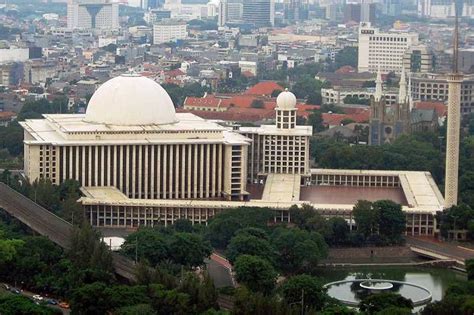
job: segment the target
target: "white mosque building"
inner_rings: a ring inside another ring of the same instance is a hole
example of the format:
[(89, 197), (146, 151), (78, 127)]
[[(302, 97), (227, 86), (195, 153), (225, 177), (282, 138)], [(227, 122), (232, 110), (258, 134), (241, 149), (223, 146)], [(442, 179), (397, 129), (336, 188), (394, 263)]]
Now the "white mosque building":
[(24, 129), (24, 173), (30, 182), (46, 177), (57, 185), (67, 179), (75, 179), (81, 183), (84, 196), (80, 200), (89, 221), (94, 226), (133, 228), (143, 225), (170, 224), (181, 218), (186, 218), (195, 223), (204, 223), (215, 214), (226, 209), (244, 206), (274, 209), (274, 221), (291, 221), (288, 209), (292, 205), (310, 204), (324, 216), (342, 216), (352, 225), (352, 207), (360, 199), (374, 200), (391, 199), (401, 204), (407, 216), (407, 234), (431, 235), (436, 231), (435, 213), (443, 209), (443, 198), (430, 174), (426, 172), (310, 169), (309, 140), (312, 135), (312, 126), (296, 126), (296, 97), (286, 90), (278, 95), (275, 124), (256, 127), (230, 127), (186, 113), (177, 113), (169, 96), (161, 86), (149, 78), (128, 74), (108, 80), (92, 96), (85, 114), (46, 114), (43, 119), (31, 119), (20, 123)]

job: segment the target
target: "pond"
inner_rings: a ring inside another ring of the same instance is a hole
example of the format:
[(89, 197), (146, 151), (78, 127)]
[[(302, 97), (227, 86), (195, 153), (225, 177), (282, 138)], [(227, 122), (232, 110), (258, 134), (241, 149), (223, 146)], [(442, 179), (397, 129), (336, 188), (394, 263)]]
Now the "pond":
[[(366, 279), (377, 279), (392, 280), (396, 282), (404, 282), (428, 289), (432, 296), (432, 301), (437, 301), (442, 299), (445, 291), (450, 285), (459, 280), (465, 280), (467, 275), (449, 269), (435, 268), (395, 267), (371, 267), (345, 268), (327, 268), (318, 270), (318, 275), (324, 283), (347, 280)], [(347, 282), (331, 286), (327, 289), (329, 295), (340, 300), (349, 301), (355, 303), (359, 302), (369, 291), (362, 289), (359, 282), (355, 282)], [(427, 293), (410, 285), (396, 283), (391, 291), (396, 292), (415, 301), (424, 298)]]

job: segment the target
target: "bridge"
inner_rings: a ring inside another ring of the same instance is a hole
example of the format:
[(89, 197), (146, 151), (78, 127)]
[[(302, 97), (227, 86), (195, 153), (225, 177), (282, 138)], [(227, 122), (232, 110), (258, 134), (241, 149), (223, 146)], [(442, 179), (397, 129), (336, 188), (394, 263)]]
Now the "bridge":
[[(46, 237), (64, 249), (69, 249), (73, 226), (68, 222), (39, 205), (30, 199), (24, 196), (3, 183), (0, 183), (0, 207), (38, 233)], [(133, 261), (116, 253), (112, 253), (113, 263), (116, 274), (130, 281), (135, 281), (135, 265)]]

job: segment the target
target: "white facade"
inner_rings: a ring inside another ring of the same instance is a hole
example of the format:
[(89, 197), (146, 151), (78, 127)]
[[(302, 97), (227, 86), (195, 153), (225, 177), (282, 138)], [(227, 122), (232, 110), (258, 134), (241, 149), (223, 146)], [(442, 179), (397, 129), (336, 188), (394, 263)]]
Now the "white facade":
[(359, 28), (358, 69), (359, 72), (369, 72), (376, 73), (380, 67), (382, 73), (394, 72), (400, 75), (403, 65), (403, 58), (405, 53), (408, 48), (414, 45), (418, 45), (418, 34), (405, 32), (383, 32), (367, 23), (361, 23)]
[(67, 25), (68, 29), (94, 29), (111, 30), (119, 28), (119, 4), (110, 2), (109, 0), (71, 0), (67, 6)]
[(11, 47), (7, 48), (1, 48), (0, 51), (0, 64), (14, 62), (23, 62), (29, 59), (29, 49), (27, 48), (14, 47)]
[(186, 23), (175, 21), (168, 21), (159, 23), (153, 25), (153, 43), (158, 44), (165, 43), (178, 40), (185, 39), (187, 38), (187, 27)]
[[(447, 0), (418, 0), (418, 6), (417, 10), (419, 16), (424, 17), (428, 17), (438, 19), (442, 19), (451, 18), (455, 16), (455, 1)], [(464, 17), (474, 18), (474, 4), (469, 1), (463, 1), (462, 6), (461, 16)]]

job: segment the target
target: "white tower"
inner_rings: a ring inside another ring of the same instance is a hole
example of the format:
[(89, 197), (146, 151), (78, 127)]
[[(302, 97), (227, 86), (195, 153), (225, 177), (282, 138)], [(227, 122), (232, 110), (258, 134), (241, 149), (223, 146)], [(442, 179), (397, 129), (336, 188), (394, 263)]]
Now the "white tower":
[(398, 102), (401, 104), (405, 104), (407, 101), (407, 88), (405, 70), (403, 66), (402, 69), (399, 85), (399, 89)]
[(382, 99), (383, 90), (382, 86), (383, 84), (380, 67), (379, 66), (377, 73), (376, 82), (375, 80), (376, 86), (376, 88), (374, 98), (376, 102), (380, 101), (381, 97)]
[(448, 208), (456, 204), (457, 206), (458, 198), (459, 156), (460, 128), (461, 117), (460, 119), (461, 86), (463, 78), (462, 74), (459, 73), (458, 64), (458, 51), (459, 45), (458, 22), (458, 9), (456, 5), (455, 30), (453, 45), (453, 69), (452, 73), (448, 75), (448, 104), (447, 133), (446, 156), (445, 191), (445, 208)]
[(296, 125), (296, 110), (297, 112), (296, 106), (297, 100), (294, 94), (286, 89), (277, 96), (276, 119), (276, 125), (278, 129), (294, 129)]

